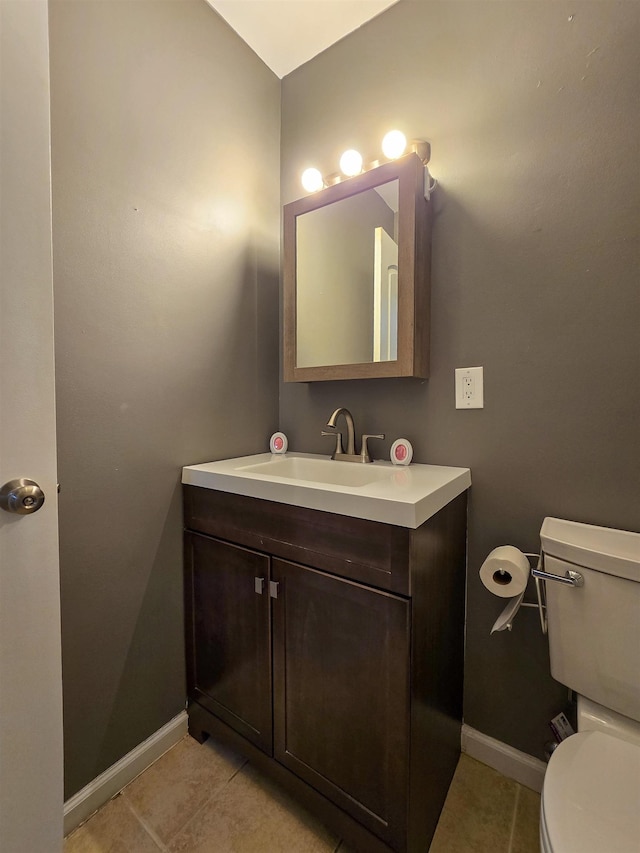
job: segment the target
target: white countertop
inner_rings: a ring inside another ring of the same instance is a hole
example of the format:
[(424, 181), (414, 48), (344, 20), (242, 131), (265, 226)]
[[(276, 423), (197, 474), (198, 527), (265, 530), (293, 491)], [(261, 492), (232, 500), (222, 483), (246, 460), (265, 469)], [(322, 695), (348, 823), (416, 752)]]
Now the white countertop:
[[(289, 452), (280, 456), (266, 453), (183, 467), (182, 483), (195, 486), (390, 524), (414, 529), (418, 527), (471, 485), (470, 469), (412, 463), (408, 466), (396, 466), (389, 462), (379, 461), (367, 464), (333, 461), (327, 456)], [(359, 482), (370, 477), (375, 479), (360, 485), (348, 485), (340, 480)], [(319, 480), (312, 479), (314, 470), (319, 472)]]

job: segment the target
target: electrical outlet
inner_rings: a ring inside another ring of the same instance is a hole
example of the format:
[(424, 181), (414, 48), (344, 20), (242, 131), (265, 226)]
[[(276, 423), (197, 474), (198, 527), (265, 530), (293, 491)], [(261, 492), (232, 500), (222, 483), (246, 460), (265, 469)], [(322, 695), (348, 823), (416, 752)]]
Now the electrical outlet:
[(460, 409), (477, 408), (483, 408), (483, 367), (473, 367), (471, 368), (461, 368), (455, 369), (455, 392), (456, 408)]

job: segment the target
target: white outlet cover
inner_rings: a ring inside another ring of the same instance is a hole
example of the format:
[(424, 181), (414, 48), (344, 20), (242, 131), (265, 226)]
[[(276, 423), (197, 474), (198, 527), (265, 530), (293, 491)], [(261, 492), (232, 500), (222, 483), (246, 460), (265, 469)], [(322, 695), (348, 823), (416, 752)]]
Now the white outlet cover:
[(456, 408), (461, 409), (484, 408), (483, 385), (483, 367), (460, 368), (455, 369), (455, 394)]

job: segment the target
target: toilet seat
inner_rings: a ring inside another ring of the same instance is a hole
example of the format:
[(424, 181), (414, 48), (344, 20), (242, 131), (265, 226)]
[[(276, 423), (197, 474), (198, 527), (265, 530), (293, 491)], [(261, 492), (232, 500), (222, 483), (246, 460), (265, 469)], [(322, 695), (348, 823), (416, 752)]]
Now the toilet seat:
[(550, 841), (546, 825), (546, 820), (544, 812), (544, 804), (541, 798), (540, 819), (540, 847), (541, 853), (553, 853), (553, 848)]
[(640, 849), (640, 746), (599, 731), (577, 733), (561, 743), (552, 755), (544, 781), (541, 808), (541, 845), (551, 853), (637, 853)]

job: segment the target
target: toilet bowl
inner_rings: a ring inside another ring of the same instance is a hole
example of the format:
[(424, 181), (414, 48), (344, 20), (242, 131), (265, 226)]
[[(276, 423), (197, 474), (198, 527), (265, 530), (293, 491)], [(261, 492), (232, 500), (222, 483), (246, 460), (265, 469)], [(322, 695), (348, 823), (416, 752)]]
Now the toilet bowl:
[(640, 849), (640, 746), (599, 731), (588, 731), (575, 734), (562, 742), (554, 752), (545, 776), (541, 800), (540, 841), (542, 853), (637, 853)]
[[(546, 581), (547, 612), (552, 676), (578, 693), (578, 732), (562, 742), (552, 754), (545, 776), (541, 798), (540, 841), (542, 853), (640, 853), (640, 534), (547, 518), (540, 531), (545, 568), (552, 577)], [(579, 578), (578, 584), (568, 580), (570, 572)]]

